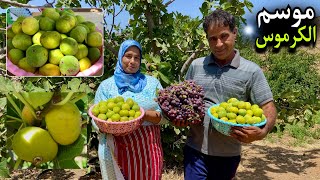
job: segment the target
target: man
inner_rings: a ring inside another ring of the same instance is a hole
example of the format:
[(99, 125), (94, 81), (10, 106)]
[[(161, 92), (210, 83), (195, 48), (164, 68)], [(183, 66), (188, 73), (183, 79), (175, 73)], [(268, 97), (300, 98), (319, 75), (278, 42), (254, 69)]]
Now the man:
[(267, 124), (262, 128), (256, 127), (232, 128), (231, 136), (226, 136), (216, 131), (211, 124), (208, 115), (205, 116), (203, 125), (191, 125), (190, 131), (184, 151), (185, 180), (193, 180), (206, 179), (233, 179), (240, 161), (241, 147), (241, 142), (248, 143), (263, 139), (272, 129), (275, 123), (277, 112), (273, 100), (272, 93), (265, 77), (260, 67), (256, 64), (241, 57), (238, 50), (234, 49), (237, 34), (237, 30), (234, 17), (228, 13), (222, 10), (216, 10), (204, 19), (203, 27), (206, 33), (211, 52), (209, 56), (196, 59), (191, 64), (186, 75), (186, 79), (191, 79), (196, 81), (196, 83), (203, 86), (205, 91), (205, 97), (204, 97), (206, 108), (208, 108), (214, 104), (220, 103), (234, 97), (240, 100), (247, 101), (258, 105), (262, 108), (267, 119)]

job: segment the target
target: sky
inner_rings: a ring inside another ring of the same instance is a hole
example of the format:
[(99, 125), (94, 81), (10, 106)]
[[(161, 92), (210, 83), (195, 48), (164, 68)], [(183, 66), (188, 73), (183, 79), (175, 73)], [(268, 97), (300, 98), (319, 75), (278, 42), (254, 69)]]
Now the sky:
[[(299, 0), (250, 0), (254, 6), (251, 13), (246, 9), (246, 13), (244, 17), (247, 19), (248, 26), (255, 27), (257, 26), (255, 21), (256, 15), (263, 7), (272, 12), (273, 12), (275, 8), (281, 9), (285, 9), (289, 3), (291, 7), (300, 7), (304, 11), (306, 7), (310, 6), (314, 8), (317, 16), (320, 16), (320, 0), (303, 0), (305, 1)], [(176, 0), (168, 6), (168, 12), (178, 11), (184, 15), (188, 15), (192, 17), (198, 17), (202, 18), (202, 15), (199, 9), (201, 7), (203, 0)], [(115, 20), (116, 23), (120, 23), (121, 27), (125, 27), (128, 23), (130, 17), (127, 12), (122, 12)], [(46, 4), (46, 0), (31, 0), (28, 4), (35, 5), (42, 5)], [(112, 19), (107, 17), (105, 21), (111, 25)], [(82, 1), (82, 7), (90, 7)], [(1, 9), (0, 12), (5, 12), (5, 10)], [(164, 0), (165, 3), (170, 0)], [(117, 12), (120, 9), (116, 9)]]

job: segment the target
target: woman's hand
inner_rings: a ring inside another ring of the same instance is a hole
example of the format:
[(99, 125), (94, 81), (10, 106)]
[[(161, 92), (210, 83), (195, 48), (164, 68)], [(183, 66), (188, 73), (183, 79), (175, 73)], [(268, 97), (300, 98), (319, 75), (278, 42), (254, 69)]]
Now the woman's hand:
[(146, 109), (145, 114), (143, 117), (143, 121), (147, 121), (151, 122), (155, 124), (157, 124), (161, 121), (161, 117), (160, 112), (153, 110), (147, 110)]
[(188, 121), (183, 120), (183, 121), (178, 120), (174, 120), (173, 119), (172, 124), (177, 127), (184, 128), (188, 126), (189, 125)]

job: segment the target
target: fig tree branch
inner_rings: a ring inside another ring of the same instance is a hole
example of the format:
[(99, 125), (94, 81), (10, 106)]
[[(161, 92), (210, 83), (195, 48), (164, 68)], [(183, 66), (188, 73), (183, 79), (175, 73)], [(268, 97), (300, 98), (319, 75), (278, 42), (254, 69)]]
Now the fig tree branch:
[(118, 55), (118, 51), (116, 51), (113, 47), (108, 44), (106, 40), (104, 42), (106, 48), (109, 50), (116, 56)]
[(115, 17), (117, 17), (123, 10), (125, 6), (123, 6), (119, 11), (116, 15), (115, 13)]
[[(6, 115), (7, 118), (12, 119), (16, 121), (23, 122), (21, 119), (8, 115)], [(8, 120), (5, 122), (10, 122)]]
[(113, 2), (113, 9), (112, 18), (112, 22), (109, 34), (108, 36), (111, 37), (111, 33), (112, 33), (115, 21), (115, 16), (116, 18), (115, 13), (115, 5)]
[(82, 93), (78, 95), (71, 100), (72, 103), (75, 103), (79, 100), (86, 96), (86, 93)]
[(23, 160), (18, 157), (15, 164), (13, 169), (16, 170), (18, 169), (20, 164), (22, 161)]
[(155, 23), (153, 19), (153, 16), (151, 12), (151, 9), (148, 3), (146, 2), (145, 1), (146, 9), (144, 13), (145, 16), (147, 21), (148, 33), (149, 39), (153, 40), (151, 42), (152, 49), (154, 54), (160, 55), (160, 51), (156, 45), (156, 42), (153, 37), (153, 30), (155, 27)]
[(71, 98), (74, 92), (70, 91), (65, 98), (61, 101), (53, 105), (63, 105), (67, 103)]
[[(121, 7), (121, 8), (118, 13), (115, 14), (115, 5), (113, 2), (113, 9), (112, 22), (109, 34), (109, 37), (111, 37), (111, 34), (115, 25), (114, 22), (115, 24), (115, 19), (123, 10), (125, 6)], [(107, 24), (105, 19), (104, 17), (105, 24)]]
[(182, 52), (184, 52), (180, 46), (181, 45), (177, 44), (177, 48)]
[(180, 72), (180, 76), (181, 78), (189, 66), (198, 54), (204, 47), (205, 46), (204, 43), (201, 43), (198, 49), (194, 51), (191, 55), (183, 65), (183, 67), (182, 67)]
[(6, 54), (0, 54), (0, 60), (4, 59), (6, 56)]
[[(0, 64), (0, 71), (1, 71), (0, 74), (1, 75), (3, 75), (1, 72), (5, 72), (7, 70), (2, 68), (2, 67), (6, 65), (1, 63)], [(1, 59), (1, 58), (0, 57), (0, 59)]]
[(53, 2), (48, 2), (48, 0), (46, 0), (47, 4), (43, 6), (50, 7), (54, 7), (54, 5), (53, 5), (55, 2), (55, 0), (51, 1)]
[(169, 0), (168, 2), (164, 4), (165, 7), (169, 6), (169, 5), (175, 1), (176, 0)]
[(8, 93), (5, 94), (8, 100), (17, 112), (20, 117), (22, 117), (22, 113), (20, 109), (16, 104)]
[(6, 51), (6, 47), (2, 48), (0, 48), (0, 54), (4, 54)]
[(15, 1), (7, 0), (0, 0), (0, 2), (1, 2), (14, 6), (19, 7), (34, 8), (41, 8), (39, 6), (35, 6), (27, 4), (20, 3)]

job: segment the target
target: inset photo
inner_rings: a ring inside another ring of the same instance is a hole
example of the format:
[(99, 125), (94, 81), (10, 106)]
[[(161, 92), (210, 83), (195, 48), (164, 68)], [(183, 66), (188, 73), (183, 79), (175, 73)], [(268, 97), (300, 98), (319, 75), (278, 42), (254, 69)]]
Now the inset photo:
[(7, 56), (6, 60), (7, 70), (7, 74), (11, 76), (72, 76), (82, 77), (95, 76), (101, 76), (103, 73), (104, 59), (103, 51), (104, 47), (103, 18), (103, 10), (95, 8), (79, 8), (75, 9), (55, 8), (9, 8), (6, 13), (7, 17)]
[(8, 150), (4, 153), (7, 163), (7, 167), (10, 171), (22, 169), (83, 169), (87, 168), (87, 123), (88, 119), (87, 113), (88, 96), (82, 92), (77, 93), (73, 92), (68, 92), (64, 93), (58, 92), (14, 92), (6, 96), (7, 100), (7, 109), (5, 125), (7, 131), (5, 148)]

